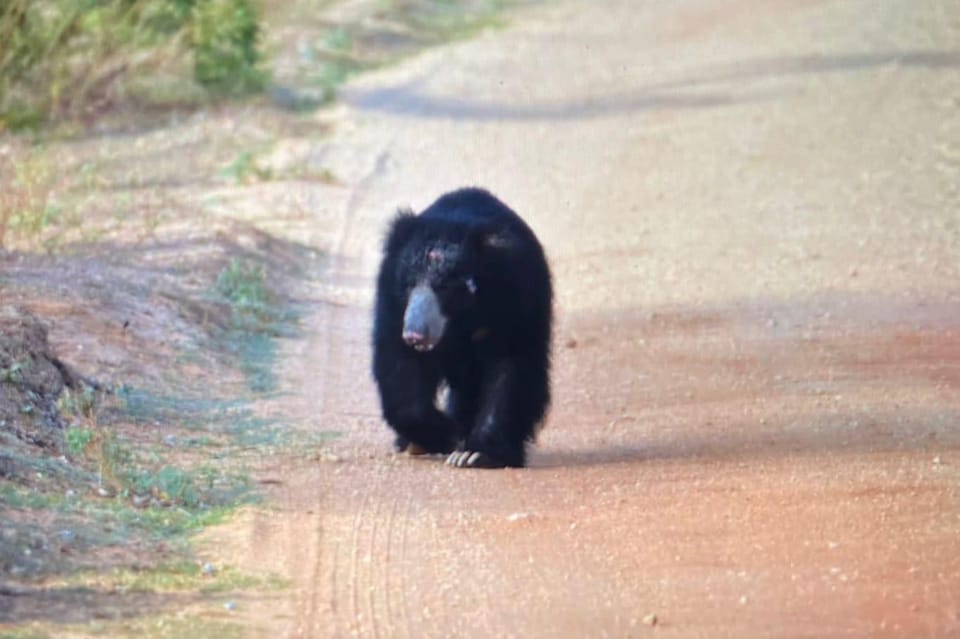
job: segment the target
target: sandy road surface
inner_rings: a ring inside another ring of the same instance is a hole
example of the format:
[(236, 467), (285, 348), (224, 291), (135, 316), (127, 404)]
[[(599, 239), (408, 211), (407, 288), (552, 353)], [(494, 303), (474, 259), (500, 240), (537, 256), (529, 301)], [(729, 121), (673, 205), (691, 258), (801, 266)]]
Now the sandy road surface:
[[(960, 19), (955, 1), (613, 1), (568, 3), (525, 13), (508, 29), (432, 53), (349, 86), (335, 137), (314, 153), (348, 183), (338, 198), (307, 194), (317, 214), (313, 233), (331, 250), (328, 277), (318, 290), (307, 341), (287, 359), (289, 395), (270, 408), (318, 428), (343, 432), (330, 448), (335, 458), (308, 464), (278, 460), (269, 471), (282, 481), (273, 506), (217, 533), (210, 551), (291, 577), (293, 588), (274, 599), (241, 606), (252, 634), (298, 637), (642, 637), (941, 637), (960, 636)], [(438, 462), (391, 455), (368, 372), (369, 305), (382, 225), (395, 205), (423, 206), (444, 190), (464, 184), (485, 184), (527, 217), (547, 247), (556, 279), (555, 404), (528, 469), (487, 472), (449, 469)]]

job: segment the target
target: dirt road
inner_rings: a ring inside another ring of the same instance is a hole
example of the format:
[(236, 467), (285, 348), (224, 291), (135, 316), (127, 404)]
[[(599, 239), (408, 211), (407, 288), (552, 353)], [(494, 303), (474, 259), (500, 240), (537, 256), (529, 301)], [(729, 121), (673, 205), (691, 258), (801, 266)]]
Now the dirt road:
[[(255, 635), (302, 637), (838, 637), (960, 637), (960, 70), (960, 19), (954, 2), (691, 0), (668, 2), (570, 2), (523, 13), (505, 30), (431, 53), (348, 86), (330, 142), (312, 152), (348, 185), (304, 194), (317, 216), (311, 233), (330, 250), (327, 277), (317, 289), (306, 342), (288, 353), (285, 380), (291, 393), (267, 407), (320, 430), (341, 432), (325, 458), (308, 463), (272, 459), (265, 471), (280, 482), (272, 505), (209, 537), (205, 552), (290, 577), (291, 590), (237, 609)], [(370, 304), (382, 225), (397, 205), (423, 206), (444, 191), (467, 183), (489, 187), (528, 219), (547, 249), (557, 282), (554, 406), (527, 470), (456, 471), (437, 461), (392, 455), (367, 369)]]

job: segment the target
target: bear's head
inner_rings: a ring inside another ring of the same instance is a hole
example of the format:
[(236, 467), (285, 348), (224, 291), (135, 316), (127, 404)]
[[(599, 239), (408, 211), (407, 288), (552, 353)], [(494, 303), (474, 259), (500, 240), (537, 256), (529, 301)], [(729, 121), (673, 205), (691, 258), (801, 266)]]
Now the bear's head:
[(479, 226), (467, 228), (455, 225), (432, 224), (430, 220), (411, 215), (401, 215), (395, 223), (388, 242), (397, 257), (397, 268), (393, 270), (394, 290), (403, 298), (404, 310), (401, 337), (407, 345), (421, 352), (431, 351), (438, 346), (453, 325), (468, 326), (475, 322), (485, 276), (485, 268), (493, 254), (506, 248), (507, 236), (505, 232)]

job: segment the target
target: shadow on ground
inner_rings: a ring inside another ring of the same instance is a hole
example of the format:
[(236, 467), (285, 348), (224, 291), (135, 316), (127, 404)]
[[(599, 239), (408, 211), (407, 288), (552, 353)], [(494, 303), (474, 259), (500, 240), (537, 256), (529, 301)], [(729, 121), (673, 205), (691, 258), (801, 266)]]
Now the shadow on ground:
[(885, 67), (931, 70), (949, 70), (960, 67), (960, 51), (903, 51), (898, 52), (817, 56), (798, 56), (729, 63), (681, 80), (649, 85), (640, 91), (576, 101), (526, 105), (511, 103), (475, 101), (458, 97), (427, 94), (423, 86), (430, 76), (423, 76), (397, 85), (379, 88), (350, 90), (344, 97), (347, 103), (361, 110), (374, 111), (409, 117), (469, 120), (581, 120), (621, 114), (649, 112), (664, 110), (687, 110), (713, 108), (766, 99), (770, 96), (744, 94), (742, 86), (732, 90), (704, 90), (706, 85), (727, 85), (764, 79), (799, 75), (852, 72)]
[[(788, 303), (767, 300), (743, 300), (727, 308), (635, 310), (575, 315), (566, 320), (559, 329), (555, 394), (560, 402), (549, 419), (560, 427), (579, 430), (582, 446), (566, 450), (550, 449), (548, 422), (544, 445), (531, 455), (531, 467), (589, 466), (653, 460), (690, 459), (713, 461), (743, 461), (774, 456), (842, 455), (878, 452), (960, 449), (960, 312), (960, 302), (898, 299), (833, 292)], [(611, 350), (601, 337), (613, 327), (633, 338)], [(590, 397), (576, 395), (577, 390), (597, 385), (604, 390)], [(581, 359), (604, 358), (605, 366), (580, 366)], [(583, 370), (601, 371), (602, 380), (585, 379)], [(564, 334), (576, 334), (576, 343), (564, 339)], [(575, 394), (565, 405), (564, 394)]]

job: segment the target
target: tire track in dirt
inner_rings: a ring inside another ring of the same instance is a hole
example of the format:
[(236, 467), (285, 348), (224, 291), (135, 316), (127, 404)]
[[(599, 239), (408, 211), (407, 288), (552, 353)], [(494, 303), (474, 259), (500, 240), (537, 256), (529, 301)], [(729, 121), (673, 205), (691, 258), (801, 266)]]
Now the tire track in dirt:
[[(389, 513), (388, 512), (385, 538), (386, 550), (382, 581), (382, 590), (384, 594), (384, 615), (387, 620), (399, 620), (400, 628), (405, 636), (409, 636), (409, 628), (402, 607), (398, 607), (395, 598), (392, 594), (396, 583), (399, 584), (399, 580), (395, 578), (396, 574), (392, 567), (397, 563), (396, 551), (397, 539), (402, 533), (404, 526), (402, 520), (397, 527), (398, 518), (397, 514), (400, 509), (401, 500), (395, 496), (391, 501)], [(402, 586), (399, 586), (402, 595)]]
[[(356, 583), (360, 590), (361, 603), (357, 617), (359, 635), (375, 638), (386, 636), (397, 636), (397, 629), (393, 626), (396, 619), (391, 610), (391, 595), (393, 588), (391, 576), (396, 560), (391, 553), (398, 499), (390, 495), (390, 466), (386, 466), (388, 471), (373, 484), (364, 499), (366, 510), (364, 519), (355, 524), (362, 529), (361, 538), (355, 540), (354, 552), (361, 551)], [(358, 519), (364, 516), (358, 513)]]
[[(307, 359), (317, 384), (309, 390), (317, 412), (342, 431), (350, 430), (350, 437), (332, 442), (330, 447), (343, 462), (318, 489), (327, 492), (319, 526), (323, 529), (320, 553), (313, 569), (314, 578), (309, 585), (311, 604), (301, 610), (318, 636), (414, 636), (410, 624), (411, 599), (408, 595), (406, 574), (408, 521), (411, 511), (410, 498), (398, 498), (391, 489), (392, 469), (391, 464), (371, 466), (368, 436), (382, 427), (376, 418), (376, 430), (367, 423), (365, 411), (352, 410), (348, 404), (356, 395), (351, 387), (366, 377), (367, 356), (363, 344), (368, 311), (350, 302), (358, 295), (356, 270), (364, 267), (355, 260), (363, 256), (382, 224), (361, 218), (371, 187), (386, 170), (390, 157), (389, 142), (372, 151), (370, 169), (356, 181), (336, 222), (335, 240), (325, 270), (323, 298), (346, 302), (321, 306), (312, 321), (315, 339)], [(377, 441), (378, 453), (385, 452)]]
[(409, 639), (413, 639), (410, 608), (410, 597), (405, 595), (410, 592), (410, 583), (403, 567), (407, 565), (408, 557), (407, 535), (412, 511), (412, 500), (408, 497), (404, 500), (405, 506), (401, 521), (399, 542), (400, 548), (400, 555), (399, 560), (400, 570), (396, 571), (399, 575), (398, 586), (400, 593), (404, 595), (400, 607), (403, 623), (404, 634)]

